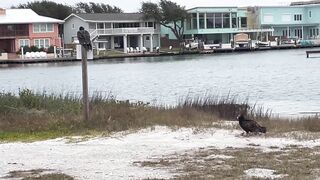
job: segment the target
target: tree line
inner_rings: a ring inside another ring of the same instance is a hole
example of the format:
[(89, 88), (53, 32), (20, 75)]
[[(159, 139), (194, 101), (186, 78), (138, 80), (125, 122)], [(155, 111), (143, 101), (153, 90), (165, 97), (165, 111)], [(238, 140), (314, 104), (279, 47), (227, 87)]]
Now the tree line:
[(74, 6), (54, 2), (52, 1), (42, 0), (44, 1), (35, 1), (29, 2), (15, 6), (10, 7), (16, 10), (16, 8), (23, 9), (31, 9), (40, 15), (54, 18), (63, 20), (67, 17), (72, 13), (123, 13), (123, 10), (118, 7), (102, 3), (96, 3), (92, 2), (86, 3), (80, 2), (73, 5)]

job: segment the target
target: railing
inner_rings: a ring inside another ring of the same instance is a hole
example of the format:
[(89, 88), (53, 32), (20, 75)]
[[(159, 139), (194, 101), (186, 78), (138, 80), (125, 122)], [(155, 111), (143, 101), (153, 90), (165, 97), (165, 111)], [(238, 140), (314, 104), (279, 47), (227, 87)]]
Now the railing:
[(272, 28), (239, 28), (238, 31), (249, 32), (272, 32), (275, 30)]
[(155, 33), (155, 29), (152, 27), (138, 27), (136, 28), (122, 28), (104, 29), (93, 29), (89, 30), (91, 39), (93, 39), (97, 36), (102, 35), (117, 35), (134, 34), (151, 34)]

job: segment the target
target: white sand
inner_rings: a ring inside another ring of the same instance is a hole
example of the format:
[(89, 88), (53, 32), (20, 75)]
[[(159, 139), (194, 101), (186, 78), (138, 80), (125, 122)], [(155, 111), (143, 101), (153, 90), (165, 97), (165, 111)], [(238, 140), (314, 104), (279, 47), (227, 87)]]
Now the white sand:
[[(66, 139), (61, 138), (57, 139), (30, 143), (6, 143), (0, 144), (0, 178), (8, 175), (9, 171), (17, 170), (46, 169), (52, 169), (58, 172), (62, 172), (72, 176), (78, 179), (130, 179), (153, 178), (169, 178), (173, 175), (167, 169), (159, 169), (145, 168), (134, 165), (134, 161), (141, 161), (148, 160), (165, 155), (203, 147), (214, 147), (221, 149), (228, 147), (240, 148), (249, 147), (260, 149), (264, 151), (270, 151), (281, 150), (269, 147), (285, 147), (289, 145), (295, 145), (307, 147), (320, 146), (320, 139), (309, 141), (298, 141), (293, 139), (283, 138), (265, 138), (264, 136), (254, 137), (240, 137), (241, 131), (237, 130), (233, 131), (212, 128), (204, 131), (196, 133), (190, 128), (184, 128), (174, 131), (166, 127), (155, 127), (154, 131), (150, 129), (145, 129), (135, 133), (125, 135), (119, 133), (111, 137), (99, 137), (76, 143), (71, 143)], [(215, 158), (233, 158), (220, 155)]]

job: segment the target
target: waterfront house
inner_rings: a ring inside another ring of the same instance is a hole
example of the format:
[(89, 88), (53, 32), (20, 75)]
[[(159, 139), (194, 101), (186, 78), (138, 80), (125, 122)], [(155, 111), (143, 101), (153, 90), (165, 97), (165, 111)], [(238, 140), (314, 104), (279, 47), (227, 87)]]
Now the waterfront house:
[(256, 7), (256, 11), (258, 18), (258, 23), (260, 27), (265, 28), (270, 28), (274, 29), (273, 36), (278, 36), (283, 38), (290, 39), (290, 38), (304, 40), (315, 39), (319, 38), (320, 18), (320, 4), (310, 4), (294, 5), (289, 6), (278, 6), (260, 7)]
[(143, 19), (143, 14), (139, 13), (95, 13), (91, 14), (85, 13), (81, 13), (79, 14), (72, 14), (65, 19), (64, 28), (64, 42), (67, 44), (77, 43), (77, 39), (76, 36), (80, 26), (84, 27), (89, 33), (94, 46), (97, 50), (118, 49), (125, 53), (132, 52), (139, 52), (144, 49), (148, 49), (151, 53), (155, 48), (160, 46), (160, 25), (152, 20), (147, 20)]
[[(230, 43), (233, 39), (236, 34), (244, 33), (249, 35), (249, 39), (255, 39), (259, 33), (259, 35), (263, 34), (266, 36), (272, 33), (273, 29), (271, 28), (261, 28), (257, 26), (255, 18), (256, 18), (255, 14), (247, 8), (229, 7), (197, 7), (187, 10), (190, 15), (185, 24), (185, 30), (184, 34), (186, 39), (190, 39), (195, 40), (195, 39), (202, 40), (206, 44), (217, 44)], [(168, 28), (162, 27), (162, 32), (163, 36), (167, 36), (171, 39), (175, 38)]]
[(47, 48), (52, 45), (53, 46), (61, 47), (61, 39), (58, 30), (59, 30), (58, 26), (64, 21), (48, 17), (40, 16), (30, 9), (0, 9), (0, 49), (8, 53), (14, 53), (20, 50), (20, 46), (36, 46), (39, 48)]

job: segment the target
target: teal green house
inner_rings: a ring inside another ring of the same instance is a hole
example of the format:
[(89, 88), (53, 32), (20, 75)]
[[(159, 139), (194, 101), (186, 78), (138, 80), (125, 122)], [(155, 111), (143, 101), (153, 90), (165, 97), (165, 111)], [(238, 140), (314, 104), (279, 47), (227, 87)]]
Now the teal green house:
[(257, 22), (261, 28), (270, 28), (274, 29), (273, 36), (278, 36), (288, 38), (294, 38), (302, 40), (315, 39), (319, 38), (320, 14), (320, 4), (309, 4), (307, 5), (283, 6), (259, 7), (255, 9), (258, 16), (259, 17)]
[[(265, 28), (261, 28), (257, 26), (256, 22), (257, 22), (256, 16), (249, 8), (227, 7), (196, 7), (186, 11), (190, 14), (185, 24), (185, 32), (184, 30), (185, 39), (200, 39), (207, 44), (229, 43), (233, 39), (234, 35), (241, 33), (245, 33), (249, 35), (250, 39), (255, 39), (263, 34), (265, 35), (270, 35), (273, 33), (273, 29), (270, 26)], [(168, 28), (162, 27), (161, 32), (162, 36), (166, 36), (170, 39), (176, 39), (172, 32)]]
[[(190, 15), (185, 24), (184, 36), (186, 40), (190, 39), (193, 40), (200, 39), (206, 44), (229, 43), (233, 40), (235, 35), (238, 34), (243, 33), (248, 35), (250, 40), (269, 41), (274, 41), (276, 37), (284, 39), (311, 40), (315, 40), (320, 39), (319, 28), (320, 30), (320, 4), (301, 4), (303, 5), (280, 6), (245, 7), (197, 7), (187, 10)], [(161, 27), (161, 35), (169, 38), (170, 39), (175, 39), (175, 37), (169, 28)]]

